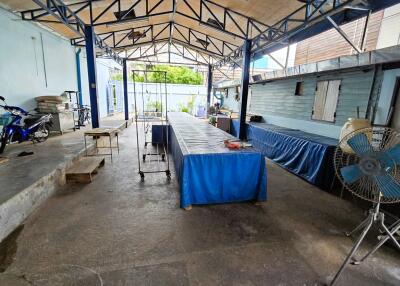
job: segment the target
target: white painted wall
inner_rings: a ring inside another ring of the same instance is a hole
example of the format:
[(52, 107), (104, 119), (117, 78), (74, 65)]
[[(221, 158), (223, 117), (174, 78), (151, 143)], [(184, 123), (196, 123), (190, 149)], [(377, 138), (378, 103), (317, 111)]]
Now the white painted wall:
[(81, 84), (82, 92), (82, 96), (83, 100), (82, 104), (85, 105), (90, 105), (89, 85), (88, 79), (87, 64), (87, 60), (86, 55), (85, 48), (81, 48), (81, 52), (79, 57), (80, 61)]
[(108, 59), (100, 59), (98, 58), (96, 62), (97, 82), (98, 97), (99, 113), (99, 117), (104, 117), (108, 115), (107, 108), (107, 90), (108, 84), (110, 80), (111, 70), (115, 69), (122, 70), (121, 66), (112, 60)]
[(380, 30), (377, 43), (377, 49), (388, 47), (400, 44), (400, 3), (389, 8), (385, 9), (384, 15), (382, 21)]
[(1, 41), (0, 50), (0, 95), (7, 97), (7, 104), (20, 106), (26, 109), (30, 110), (36, 107), (35, 97), (45, 95), (59, 95), (66, 90), (77, 90), (76, 64), (75, 61), (75, 48), (70, 45), (70, 42), (32, 23), (23, 21), (15, 15), (1, 8), (0, 9), (0, 37)]
[[(267, 55), (263, 56), (268, 58), (268, 64), (267, 69), (276, 70), (280, 70), (283, 68), (275, 61), (277, 61), (282, 65), (284, 66), (286, 61), (287, 53), (287, 47), (286, 47), (271, 53), (271, 55), (274, 59)], [(290, 45), (288, 64), (288, 67), (292, 67), (294, 66), (295, 58), (296, 54), (297, 44), (294, 44)]]
[[(97, 85), (98, 95), (99, 117), (105, 117), (108, 115), (107, 108), (107, 87), (110, 80), (111, 70), (117, 69), (122, 71), (122, 67), (114, 61), (110, 59), (97, 58), (96, 63)], [(80, 55), (80, 61), (81, 79), (82, 89), (83, 105), (90, 105), (90, 99), (88, 78), (87, 63), (85, 48), (82, 48)]]
[(387, 123), (391, 105), (393, 96), (395, 96), (395, 88), (396, 80), (400, 75), (400, 69), (393, 69), (384, 71), (381, 89), (377, 108), (374, 123), (375, 124), (383, 125)]
[(284, 117), (272, 115), (263, 115), (263, 118), (267, 123), (289, 128), (293, 128), (301, 130), (306, 132), (328, 137), (336, 139), (339, 138), (342, 126), (324, 124), (314, 121), (302, 120)]
[[(202, 85), (194, 85), (172, 84), (167, 84), (168, 108), (169, 111), (179, 111), (182, 106), (187, 106), (193, 95), (195, 98), (194, 111), (195, 113), (199, 106), (206, 106), (207, 94), (207, 87)], [(159, 101), (160, 96), (159, 89), (159, 84), (150, 83), (144, 84), (140, 83), (136, 83), (137, 100), (138, 106), (137, 106), (139, 111), (142, 111), (143, 107), (142, 98), (142, 84), (144, 93), (145, 107), (148, 101)], [(130, 111), (134, 111), (134, 87), (132, 82), (128, 82), (128, 86), (129, 106)], [(164, 95), (165, 90), (165, 87), (161, 88)], [(165, 102), (165, 95), (163, 98), (163, 102)]]

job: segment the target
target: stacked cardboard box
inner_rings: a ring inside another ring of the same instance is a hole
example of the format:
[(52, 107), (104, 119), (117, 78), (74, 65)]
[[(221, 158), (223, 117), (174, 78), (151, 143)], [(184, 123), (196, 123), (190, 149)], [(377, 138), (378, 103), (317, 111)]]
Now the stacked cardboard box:
[(65, 105), (63, 102), (62, 98), (59, 96), (42, 96), (36, 98), (38, 112), (43, 113), (57, 113), (65, 111)]

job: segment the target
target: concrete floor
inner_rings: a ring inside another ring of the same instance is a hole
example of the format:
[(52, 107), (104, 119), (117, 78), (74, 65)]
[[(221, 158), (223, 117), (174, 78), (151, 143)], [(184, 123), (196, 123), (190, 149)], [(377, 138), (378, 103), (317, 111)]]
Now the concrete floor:
[[(269, 201), (258, 205), (248, 203), (205, 206), (196, 206), (190, 212), (179, 209), (179, 191), (175, 175), (169, 184), (164, 174), (148, 176), (142, 184), (137, 172), (134, 126), (125, 130), (120, 140), (121, 152), (111, 164), (109, 159), (91, 184), (66, 186), (42, 205), (39, 210), (28, 218), (23, 228), (10, 239), (6, 251), (8, 255), (5, 272), (0, 274), (0, 285), (88, 285), (297, 285), (320, 285), (330, 280), (354, 242), (354, 238), (346, 238), (341, 232), (351, 229), (363, 219), (363, 211), (353, 204), (320, 190), (273, 164), (268, 163), (268, 185)], [(372, 258), (359, 266), (349, 266), (337, 285), (400, 285), (400, 253), (389, 247), (384, 247)], [(370, 236), (362, 249), (363, 254), (375, 241), (375, 236)]]
[[(39, 144), (33, 144), (30, 141), (19, 144), (12, 144), (7, 146), (4, 152), (1, 156), (11, 158), (8, 163), (0, 166), (0, 186), (7, 186), (7, 188), (0, 188), (0, 204), (8, 200), (22, 190), (28, 187), (34, 183), (40, 178), (47, 175), (64, 162), (74, 158), (77, 154), (83, 150), (83, 132), (85, 128), (73, 132), (72, 130), (65, 133), (62, 136), (58, 135), (50, 137), (46, 142)], [(122, 115), (119, 115), (102, 119), (101, 123), (103, 127), (117, 127), (124, 121)], [(18, 154), (23, 151), (35, 153), (25, 157), (18, 157)]]

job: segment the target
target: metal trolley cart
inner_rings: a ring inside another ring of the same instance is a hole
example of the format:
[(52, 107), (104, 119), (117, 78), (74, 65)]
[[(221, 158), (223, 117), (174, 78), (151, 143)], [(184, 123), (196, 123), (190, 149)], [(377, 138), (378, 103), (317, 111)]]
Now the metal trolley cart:
[[(132, 70), (132, 74), (134, 90), (134, 100), (137, 148), (137, 154), (139, 173), (143, 182), (146, 174), (157, 173), (165, 173), (169, 181), (171, 178), (170, 165), (168, 152), (169, 148), (169, 140), (167, 87), (166, 83), (167, 71), (138, 70)], [(142, 143), (138, 136), (142, 133), (144, 142)], [(153, 132), (157, 131), (157, 137)], [(159, 140), (153, 140), (156, 136)], [(139, 121), (143, 125), (139, 126)], [(148, 78), (151, 73), (151, 79)]]

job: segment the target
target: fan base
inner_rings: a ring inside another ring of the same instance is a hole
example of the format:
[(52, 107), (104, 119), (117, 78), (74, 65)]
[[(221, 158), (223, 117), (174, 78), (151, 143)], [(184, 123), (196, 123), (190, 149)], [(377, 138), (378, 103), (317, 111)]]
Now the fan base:
[(395, 243), (396, 247), (400, 250), (400, 245), (398, 241), (393, 236), (396, 232), (400, 230), (400, 220), (394, 224), (388, 227), (385, 225), (384, 220), (385, 216), (383, 212), (380, 211), (380, 202), (374, 208), (370, 210), (367, 218), (352, 231), (350, 233), (346, 233), (347, 236), (350, 236), (363, 228), (363, 230), (350, 252), (343, 263), (333, 279), (330, 285), (333, 286), (351, 259), (354, 259), (354, 256), (365, 237), (370, 230), (372, 226), (378, 224), (379, 226), (386, 234), (375, 246), (372, 250), (367, 253), (362, 259), (351, 262), (354, 265), (358, 265), (365, 260), (371, 255), (375, 253), (387, 240), (391, 239)]

